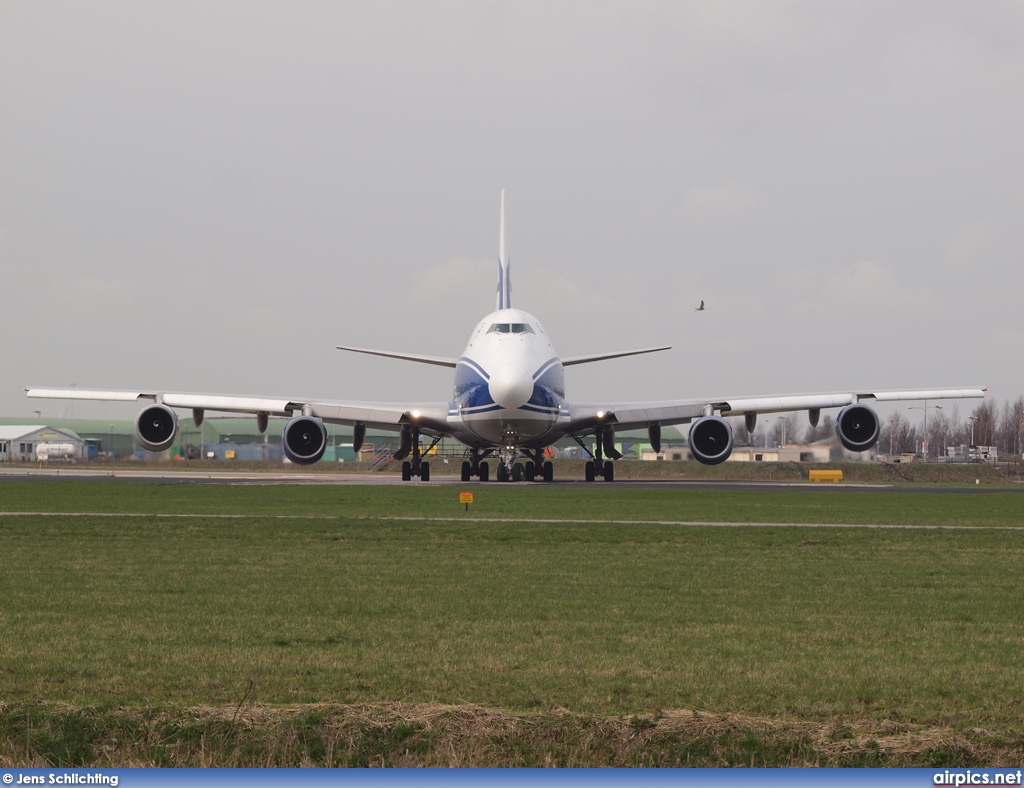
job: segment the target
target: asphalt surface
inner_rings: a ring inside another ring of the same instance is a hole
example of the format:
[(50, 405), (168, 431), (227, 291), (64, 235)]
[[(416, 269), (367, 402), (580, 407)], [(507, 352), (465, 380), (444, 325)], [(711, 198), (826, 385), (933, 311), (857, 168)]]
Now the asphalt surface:
[[(6, 481), (54, 482), (64, 480), (93, 481), (132, 481), (174, 484), (219, 484), (242, 485), (291, 484), (306, 485), (356, 485), (365, 486), (388, 485), (439, 486), (470, 488), (500, 484), (515, 484), (520, 487), (545, 487), (543, 482), (462, 482), (458, 476), (433, 475), (429, 482), (402, 482), (399, 474), (383, 473), (339, 474), (333, 473), (205, 471), (150, 469), (91, 469), (68, 465), (59, 467), (0, 467), (0, 484)], [(643, 490), (696, 489), (760, 490), (777, 489), (836, 490), (871, 492), (952, 492), (982, 494), (1001, 492), (1024, 492), (1024, 485), (1006, 486), (983, 485), (954, 487), (933, 485), (911, 485), (840, 483), (813, 483), (801, 481), (765, 481), (650, 479), (620, 479), (610, 483), (599, 481), (588, 483), (581, 479), (555, 479), (552, 486), (597, 488), (610, 484), (618, 488)]]

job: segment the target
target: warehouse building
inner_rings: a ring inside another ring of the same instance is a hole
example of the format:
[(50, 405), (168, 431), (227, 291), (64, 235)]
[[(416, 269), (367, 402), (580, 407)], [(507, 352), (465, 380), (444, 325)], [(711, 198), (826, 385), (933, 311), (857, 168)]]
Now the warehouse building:
[(86, 458), (88, 453), (86, 442), (77, 434), (70, 430), (42, 425), (10, 425), (0, 427), (0, 462), (34, 462), (38, 460), (72, 460)]

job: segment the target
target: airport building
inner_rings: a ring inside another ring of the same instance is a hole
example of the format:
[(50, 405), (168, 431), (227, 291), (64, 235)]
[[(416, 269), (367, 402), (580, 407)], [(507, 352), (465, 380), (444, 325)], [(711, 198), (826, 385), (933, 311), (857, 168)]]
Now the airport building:
[[(877, 452), (873, 449), (860, 453), (850, 452), (839, 446), (825, 442), (807, 445), (795, 444), (785, 444), (781, 446), (761, 447), (742, 445), (735, 445), (727, 461), (732, 462), (789, 462), (812, 463), (847, 462), (876, 462)], [(641, 460), (693, 460), (687, 446), (683, 444), (665, 444), (660, 452), (655, 452), (649, 445), (642, 447), (640, 455)]]
[[(283, 462), (281, 432), (288, 419), (270, 418), (266, 431), (260, 434), (256, 418), (249, 416), (208, 417), (198, 428), (189, 416), (180, 413), (177, 439), (171, 449), (156, 455), (141, 449), (135, 439), (134, 422), (84, 419), (55, 419), (47, 426), (17, 424), (17, 419), (0, 419), (0, 461), (37, 461), (35, 445), (48, 442), (74, 443), (73, 459), (107, 458), (147, 460), (162, 459)], [(354, 452), (352, 427), (327, 424), (328, 445), (321, 462), (362, 462), (381, 468), (398, 447), (399, 438), (396, 432), (368, 430), (361, 451)], [(876, 450), (854, 455), (830, 444), (788, 445), (770, 448), (735, 445), (729, 462), (796, 462), (875, 461)], [(646, 430), (626, 430), (616, 433), (615, 447), (626, 459), (657, 461), (692, 461), (684, 434), (677, 428), (671, 427), (664, 430), (660, 451), (654, 452)], [(429, 457), (441, 462), (462, 461), (468, 450), (455, 439), (445, 438), (429, 451)], [(564, 438), (551, 448), (551, 457), (587, 460), (588, 453), (570, 438)], [(421, 442), (422, 450), (427, 452), (432, 439), (424, 436)], [(589, 437), (583, 441), (593, 452), (593, 438)]]
[(70, 430), (42, 425), (10, 425), (0, 427), (0, 462), (28, 462), (60, 460), (64, 461), (88, 458), (88, 445), (79, 435)]

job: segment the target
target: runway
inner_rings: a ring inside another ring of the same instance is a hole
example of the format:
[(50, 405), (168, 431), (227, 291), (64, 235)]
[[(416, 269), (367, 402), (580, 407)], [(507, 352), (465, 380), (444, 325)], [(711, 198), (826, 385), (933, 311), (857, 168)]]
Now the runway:
[(762, 490), (817, 490), (826, 491), (952, 493), (986, 494), (1000, 492), (1024, 492), (1024, 486), (980, 485), (976, 486), (898, 485), (887, 483), (828, 483), (797, 481), (691, 480), (681, 479), (618, 479), (613, 482), (586, 482), (581, 479), (556, 479), (551, 483), (534, 482), (529, 483), (461, 481), (459, 477), (435, 474), (429, 482), (413, 481), (404, 483), (397, 473), (316, 473), (260, 471), (200, 471), (153, 468), (92, 469), (70, 465), (61, 467), (0, 467), (0, 484), (6, 481), (55, 482), (65, 480), (101, 482), (108, 481), (174, 484), (273, 485), (306, 485), (448, 487), (474, 488), (498, 485), (523, 489), (579, 487), (597, 490), (606, 489), (663, 490), (677, 489)]
[[(343, 515), (344, 519), (379, 522), (468, 523), (493, 524), (578, 524), (582, 525), (605, 524), (632, 526), (647, 526), (654, 525), (693, 528), (711, 527), (716, 528), (857, 529), (880, 530), (969, 530), (1024, 531), (1024, 526), (967, 525), (821, 523), (714, 521), (602, 519), (598, 518), (510, 518), (455, 516), (444, 517)], [(251, 514), (215, 513), (210, 514), (182, 513), (68, 512), (0, 511), (0, 518), (88, 518), (147, 519), (172, 520), (176, 519), (215, 520), (315, 520), (335, 521), (341, 518), (333, 515), (285, 514), (255, 515)]]

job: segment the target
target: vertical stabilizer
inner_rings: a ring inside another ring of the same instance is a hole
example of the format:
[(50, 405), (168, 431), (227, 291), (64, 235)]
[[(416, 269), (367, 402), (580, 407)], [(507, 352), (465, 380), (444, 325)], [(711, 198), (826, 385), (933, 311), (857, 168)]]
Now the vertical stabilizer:
[(499, 263), (497, 293), (497, 310), (511, 308), (510, 262), (506, 240), (505, 209), (505, 192), (503, 188), (501, 195), (499, 229)]

